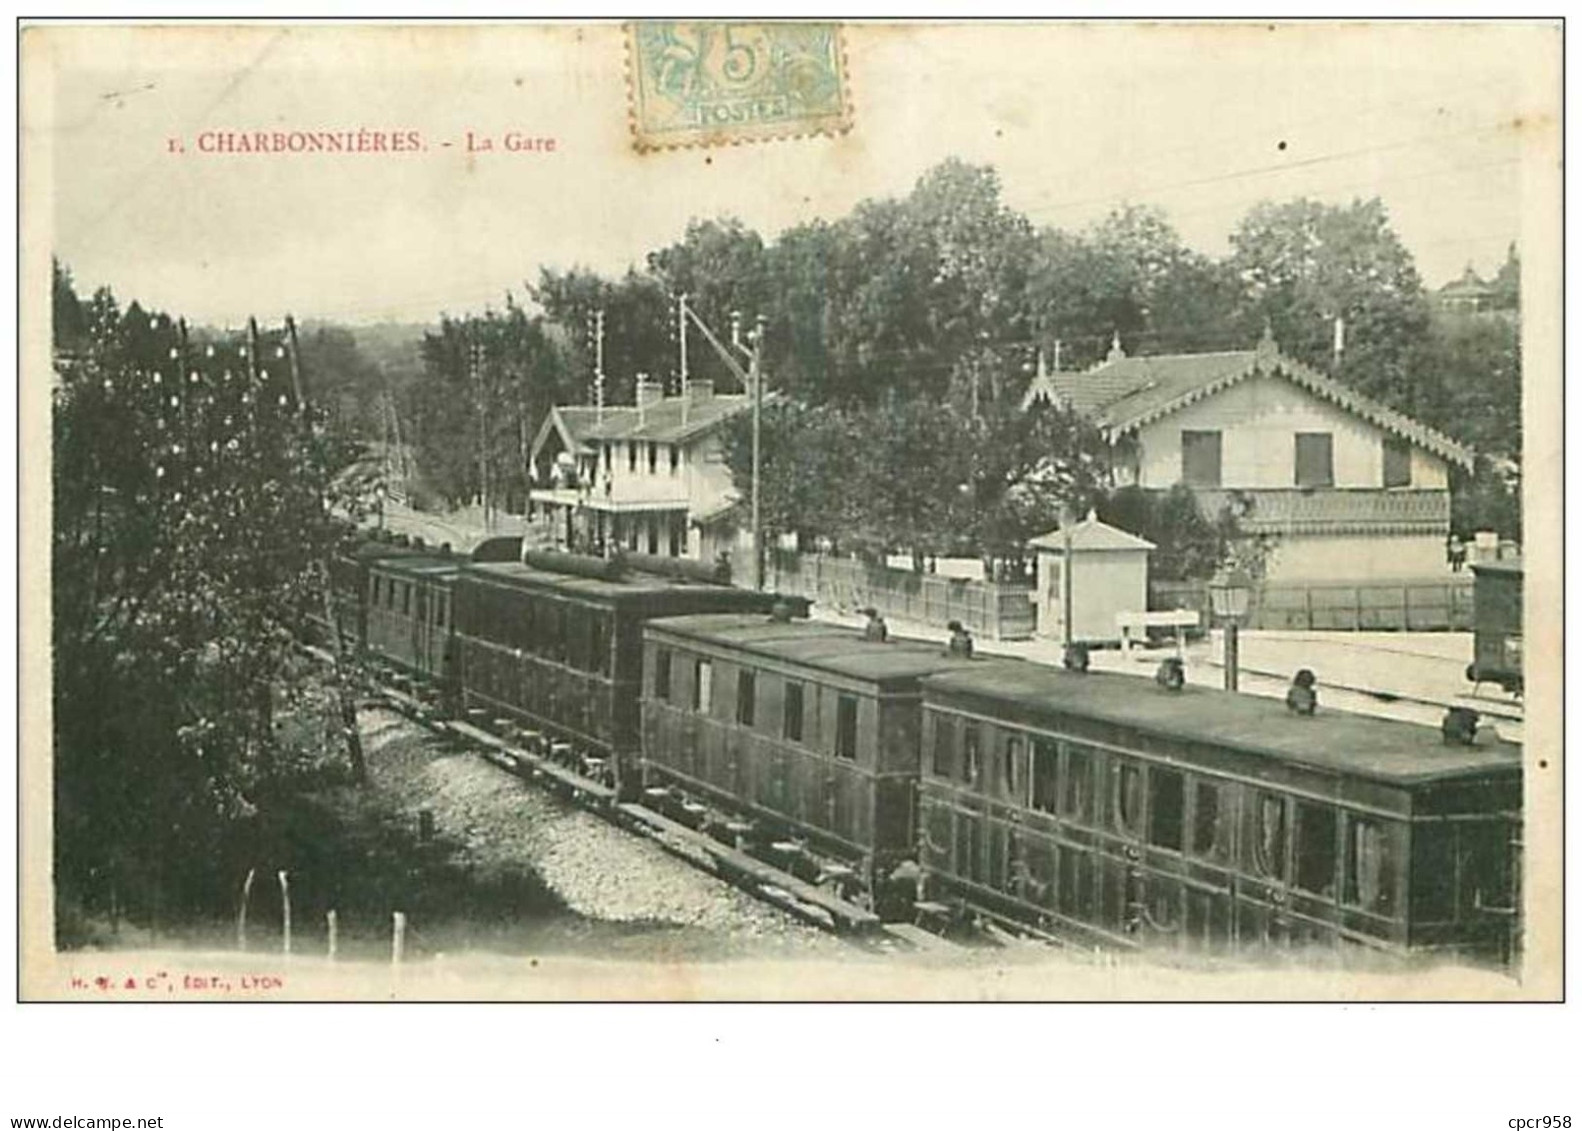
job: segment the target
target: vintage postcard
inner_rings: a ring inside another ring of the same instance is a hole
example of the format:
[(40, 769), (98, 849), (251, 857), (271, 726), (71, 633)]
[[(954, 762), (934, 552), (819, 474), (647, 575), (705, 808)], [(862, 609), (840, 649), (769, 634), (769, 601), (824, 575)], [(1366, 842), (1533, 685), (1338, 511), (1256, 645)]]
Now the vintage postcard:
[(1554, 22), (867, 23), (663, 21), (491, 25), (35, 24), (21, 30), (22, 997), (93, 1002), (365, 1000), (1555, 1000), (1562, 992), (1560, 27)]

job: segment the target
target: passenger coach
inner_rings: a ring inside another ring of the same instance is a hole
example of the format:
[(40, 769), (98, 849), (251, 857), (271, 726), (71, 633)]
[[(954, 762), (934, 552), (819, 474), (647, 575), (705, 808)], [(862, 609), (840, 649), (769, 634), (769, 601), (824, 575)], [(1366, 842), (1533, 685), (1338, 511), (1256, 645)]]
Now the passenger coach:
[(639, 736), (638, 701), (642, 671), (642, 624), (651, 617), (725, 610), (754, 610), (766, 615), (775, 600), (772, 595), (720, 585), (634, 572), (617, 561), (559, 553), (528, 551), (523, 562), (472, 563), (457, 576), (455, 584), (459, 673), (466, 710), (517, 725), (560, 761), (618, 788), (623, 797), (636, 796), (636, 759)]
[(1358, 946), (1397, 952), (1447, 951), (1506, 961), (1517, 943), (1518, 849), (1522, 780), (1519, 748), (1481, 734), (1477, 745), (1446, 745), (1438, 731), (1412, 724), (1323, 710), (1309, 718), (1290, 713), (1280, 701), (1195, 687), (1173, 691), (1124, 675), (1071, 673), (1011, 660), (925, 678), (920, 862), (931, 899), (1097, 943), (1253, 948)]
[(848, 628), (801, 620), (728, 615), (669, 618), (650, 622), (646, 631), (643, 712), (643, 764), (645, 783), (660, 805), (668, 793), (712, 809), (734, 824), (745, 846), (809, 880), (826, 880), (887, 912), (892, 870), (914, 857), (920, 676), (965, 666), (970, 661), (947, 655), (944, 646), (917, 641), (870, 642)]

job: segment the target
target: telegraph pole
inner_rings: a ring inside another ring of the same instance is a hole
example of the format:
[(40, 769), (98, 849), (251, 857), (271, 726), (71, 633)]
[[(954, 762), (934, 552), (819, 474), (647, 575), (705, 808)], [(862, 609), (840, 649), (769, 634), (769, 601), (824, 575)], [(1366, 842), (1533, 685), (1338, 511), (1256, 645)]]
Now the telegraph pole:
[(682, 424), (687, 422), (689, 410), (689, 379), (687, 345), (688, 296), (683, 293), (678, 296), (678, 308), (677, 325), (679, 356), (679, 380), (682, 403)]
[(752, 401), (751, 510), (752, 566), (751, 574), (752, 588), (762, 591), (763, 585), (764, 561), (761, 532), (761, 450), (762, 370), (761, 366), (762, 342), (766, 320), (762, 314), (758, 316), (748, 340), (750, 345), (742, 343), (740, 331), (740, 314), (732, 312), (732, 340), (737, 349), (748, 357), (747, 385)]

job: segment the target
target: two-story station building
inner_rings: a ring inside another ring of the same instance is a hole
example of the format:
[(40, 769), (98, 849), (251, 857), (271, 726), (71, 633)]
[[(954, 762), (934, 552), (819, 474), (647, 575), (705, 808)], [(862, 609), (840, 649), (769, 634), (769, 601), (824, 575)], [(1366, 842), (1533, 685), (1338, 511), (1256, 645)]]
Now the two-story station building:
[(635, 404), (557, 406), (549, 412), (529, 451), (536, 482), (551, 484), (530, 491), (533, 517), (548, 530), (555, 545), (590, 553), (606, 553), (617, 548), (642, 553), (684, 557), (710, 562), (738, 553), (738, 499), (724, 455), (723, 434), (727, 421), (752, 407), (746, 394), (716, 394), (708, 381), (692, 379), (682, 395), (666, 397), (661, 382), (639, 377)]
[(1109, 440), (1116, 484), (1163, 490), (1183, 482), (1195, 491), (1206, 516), (1231, 506), (1246, 533), (1273, 536), (1268, 580), (1361, 580), (1433, 576), (1447, 571), (1445, 547), (1450, 525), (1450, 469), (1472, 470), (1472, 453), (1446, 436), (1282, 354), (1267, 333), (1254, 350), (1129, 358), (1116, 344), (1105, 361), (1087, 371), (1040, 374), (1028, 396), (1056, 398), (1092, 418)]

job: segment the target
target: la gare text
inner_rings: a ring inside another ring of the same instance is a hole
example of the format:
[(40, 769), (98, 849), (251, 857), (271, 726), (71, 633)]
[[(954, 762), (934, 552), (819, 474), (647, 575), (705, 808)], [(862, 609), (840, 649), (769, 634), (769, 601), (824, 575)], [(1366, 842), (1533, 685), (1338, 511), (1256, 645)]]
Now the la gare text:
[(494, 152), (552, 154), (560, 148), (556, 137), (514, 130), (497, 133), (466, 132), (460, 137), (431, 141), (418, 130), (353, 129), (349, 130), (208, 130), (200, 132), (190, 142), (178, 137), (166, 138), (166, 152), (181, 154), (191, 151), (206, 155), (284, 154), (297, 155), (332, 154), (407, 154), (450, 150), (468, 153)]

